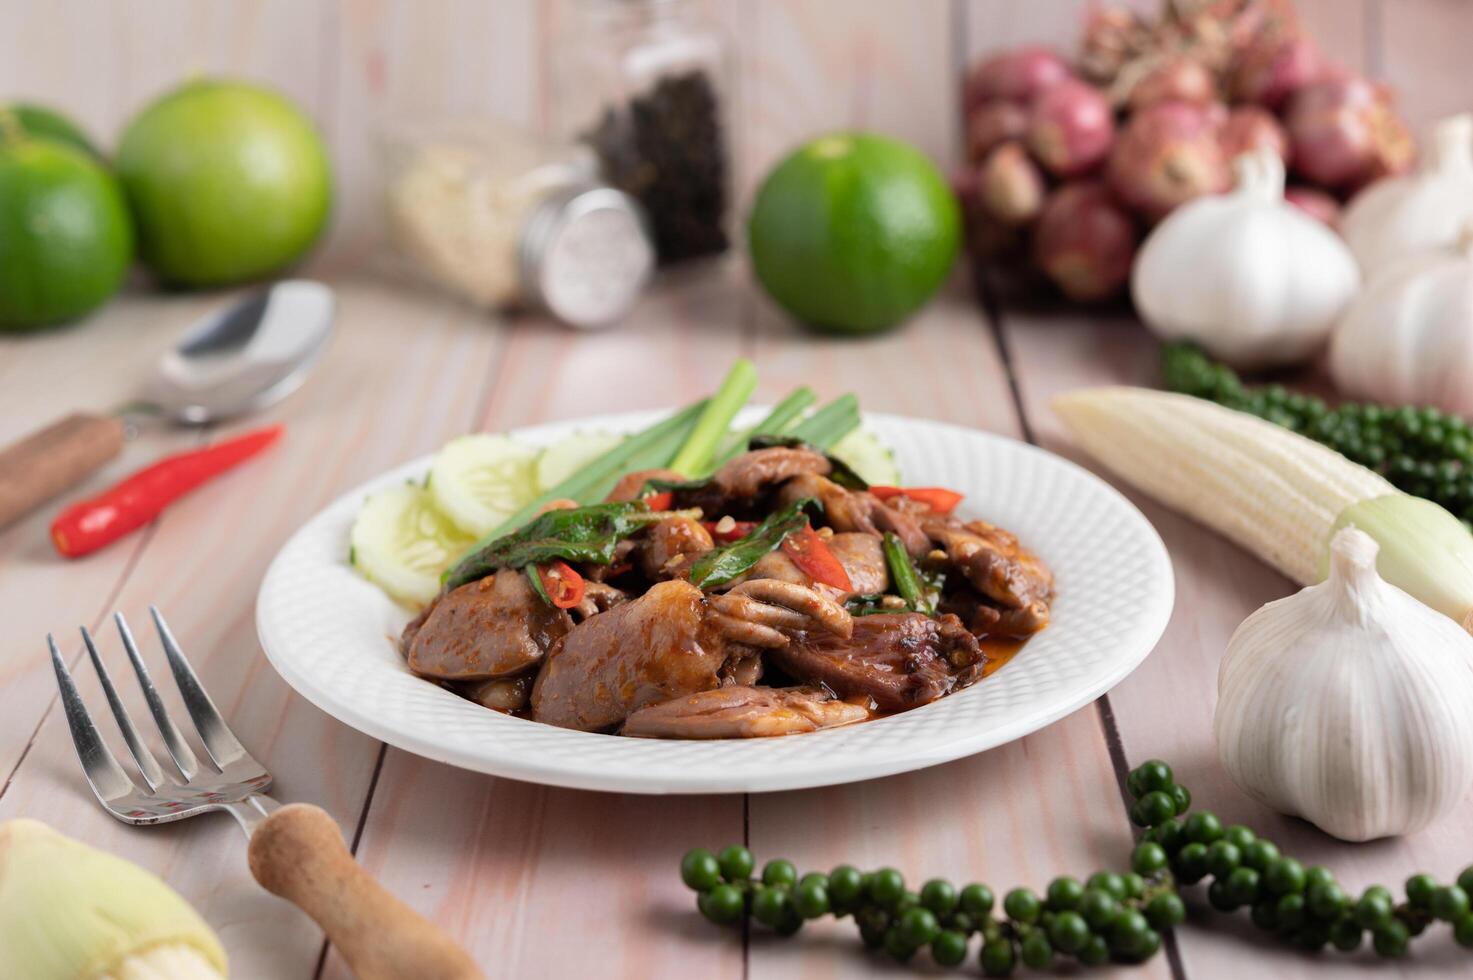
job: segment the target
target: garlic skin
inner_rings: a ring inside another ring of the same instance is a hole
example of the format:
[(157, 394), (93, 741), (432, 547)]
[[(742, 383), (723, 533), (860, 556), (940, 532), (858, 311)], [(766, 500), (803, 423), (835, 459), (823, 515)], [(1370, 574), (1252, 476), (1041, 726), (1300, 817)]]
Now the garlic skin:
[(1473, 417), (1473, 223), (1472, 219), (1455, 246), (1404, 257), (1377, 274), (1346, 311), (1332, 341), (1329, 368), (1338, 389), (1351, 396), (1390, 403), (1431, 405), (1453, 414)]
[(1382, 272), (1399, 259), (1415, 253), (1454, 245), (1473, 214), (1473, 115), (1465, 114), (1441, 120), (1434, 126), (1427, 153), (1419, 169), (1411, 174), (1386, 178), (1373, 184), (1354, 198), (1343, 216), (1341, 230), (1367, 279)]
[(1473, 638), (1453, 621), (1380, 579), (1376, 572), (1378, 544), (1366, 533), (1347, 527), (1333, 538), (1329, 581), (1263, 607), (1247, 619), (1232, 637), (1219, 672), (1215, 731), (1222, 765), (1242, 791), (1282, 813), (1302, 817), (1341, 840), (1362, 841), (1417, 831), (1456, 807), (1473, 784)]
[(1285, 200), (1284, 162), (1271, 150), (1262, 148), (1236, 158), (1237, 187), (1229, 194), (1199, 198), (1174, 210), (1147, 238), (1132, 273), (1132, 295), (1144, 321), (1163, 340), (1192, 340), (1232, 366), (1247, 370), (1301, 363), (1319, 352), (1361, 281), (1355, 260), (1338, 235)]

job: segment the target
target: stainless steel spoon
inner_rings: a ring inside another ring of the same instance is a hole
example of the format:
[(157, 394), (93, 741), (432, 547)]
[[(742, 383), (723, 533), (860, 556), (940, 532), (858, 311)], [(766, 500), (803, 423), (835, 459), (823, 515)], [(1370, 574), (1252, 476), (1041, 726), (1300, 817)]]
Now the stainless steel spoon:
[(334, 302), (332, 291), (322, 283), (306, 280), (285, 280), (248, 294), (195, 322), (160, 360), (138, 399), (108, 414), (74, 413), (0, 451), (0, 528), (78, 483), (119, 454), (132, 421), (157, 417), (180, 425), (199, 425), (224, 420), (264, 408), (295, 390), (324, 350), (332, 329)]

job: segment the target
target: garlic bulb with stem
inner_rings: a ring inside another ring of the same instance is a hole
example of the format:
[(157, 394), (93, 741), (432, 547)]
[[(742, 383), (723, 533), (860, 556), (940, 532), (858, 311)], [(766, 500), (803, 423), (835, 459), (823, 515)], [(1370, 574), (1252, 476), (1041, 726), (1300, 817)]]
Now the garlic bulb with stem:
[(1318, 353), (1360, 283), (1354, 258), (1336, 234), (1286, 201), (1284, 162), (1271, 149), (1261, 148), (1236, 158), (1237, 186), (1230, 194), (1198, 198), (1174, 210), (1148, 237), (1137, 258), (1132, 277), (1132, 293), (1143, 320), (1163, 340), (1193, 340), (1221, 360), (1240, 368), (1260, 368), (1299, 363)]
[(1473, 218), (1473, 114), (1463, 114), (1440, 120), (1434, 127), (1426, 154), (1417, 172), (1377, 181), (1354, 198), (1343, 216), (1341, 230), (1365, 277), (1377, 274), (1403, 256), (1430, 249), (1444, 248), (1456, 243), (1468, 221)]
[(1347, 526), (1332, 541), (1329, 580), (1259, 609), (1234, 633), (1219, 671), (1215, 730), (1221, 762), (1235, 783), (1251, 796), (1282, 813), (1302, 817), (1342, 840), (1363, 841), (1420, 830), (1457, 805), (1473, 784), (1473, 638), (1450, 619), (1382, 580), (1376, 570), (1378, 543), (1363, 531)]
[(1455, 245), (1405, 256), (1373, 277), (1347, 309), (1333, 337), (1329, 362), (1331, 374), (1339, 390), (1358, 398), (1396, 404), (1430, 405), (1452, 414), (1473, 417), (1473, 222), (1471, 218)]
[(179, 894), (154, 875), (124, 859), (69, 838), (34, 820), (16, 819), (0, 824), (0, 977), (33, 980), (221, 980), (227, 973), (225, 953), (212, 930)]

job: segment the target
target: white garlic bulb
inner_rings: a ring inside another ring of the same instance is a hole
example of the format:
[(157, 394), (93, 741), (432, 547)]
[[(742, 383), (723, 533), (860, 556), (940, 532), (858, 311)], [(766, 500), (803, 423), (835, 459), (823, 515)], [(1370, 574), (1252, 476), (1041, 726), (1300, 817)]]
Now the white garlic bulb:
[(1473, 784), (1473, 638), (1453, 621), (1382, 580), (1376, 572), (1377, 543), (1361, 530), (1346, 527), (1333, 538), (1329, 580), (1267, 605), (1248, 618), (1233, 635), (1219, 672), (1215, 728), (1221, 762), (1239, 788), (1279, 812), (1305, 818), (1339, 839), (1361, 841), (1416, 831), (1455, 807)]
[(1457, 245), (1410, 255), (1388, 266), (1368, 283), (1347, 310), (1334, 334), (1329, 361), (1331, 374), (1339, 390), (1354, 397), (1388, 403), (1430, 405), (1450, 413), (1473, 417), (1473, 225), (1471, 221)]
[(1365, 276), (1377, 274), (1404, 256), (1426, 250), (1448, 247), (1456, 242), (1466, 222), (1473, 218), (1473, 115), (1464, 114), (1443, 119), (1434, 126), (1427, 154), (1415, 173), (1383, 178), (1359, 193), (1346, 210), (1340, 227)]
[(1201, 197), (1177, 208), (1152, 232), (1139, 253), (1132, 274), (1132, 295), (1143, 320), (1163, 340), (1193, 340), (1219, 359), (1247, 370), (1299, 363), (1318, 353), (1360, 283), (1354, 256), (1334, 232), (1284, 199), (1285, 174), (1283, 160), (1267, 148), (1241, 155), (1234, 162), (1238, 184), (1230, 194)]

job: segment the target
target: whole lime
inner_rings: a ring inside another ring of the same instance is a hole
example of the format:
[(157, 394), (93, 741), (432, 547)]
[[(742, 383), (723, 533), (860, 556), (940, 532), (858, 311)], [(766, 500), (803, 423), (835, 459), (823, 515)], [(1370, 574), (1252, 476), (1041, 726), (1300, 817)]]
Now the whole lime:
[(58, 111), (38, 104), (17, 102), (7, 105), (0, 105), (0, 114), (11, 113), (25, 134), (36, 138), (49, 139), (68, 144), (101, 160), (101, 154), (79, 125)]
[(770, 172), (759, 189), (749, 220), (749, 246), (755, 272), (768, 293), (795, 317), (817, 328), (851, 334), (871, 333), (893, 326), (922, 306), (945, 280), (959, 247), (961, 221), (958, 205), (942, 176), (925, 156), (905, 142), (870, 134), (840, 133), (819, 137), (801, 146)]
[(87, 153), (61, 142), (0, 133), (0, 330), (24, 331), (76, 318), (103, 304), (122, 285), (133, 253), (133, 232), (123, 195), (114, 177)]
[(115, 165), (137, 222), (141, 257), (163, 283), (185, 286), (214, 286), (255, 279), (277, 271), (301, 257), (318, 238), (328, 219), (331, 201), (331, 174), (326, 152), (314, 125), (294, 105), (273, 91), (249, 83), (209, 80), (187, 83), (148, 106), (128, 125), (118, 147)]

